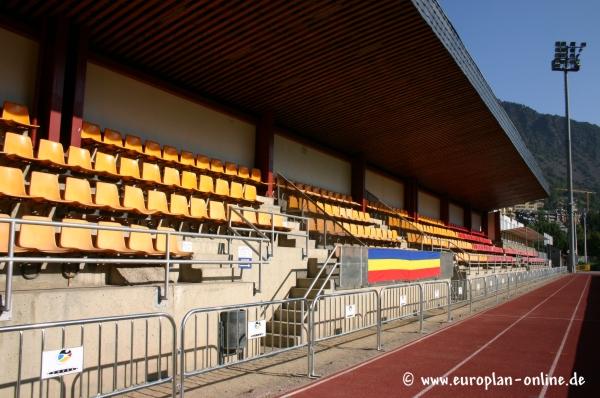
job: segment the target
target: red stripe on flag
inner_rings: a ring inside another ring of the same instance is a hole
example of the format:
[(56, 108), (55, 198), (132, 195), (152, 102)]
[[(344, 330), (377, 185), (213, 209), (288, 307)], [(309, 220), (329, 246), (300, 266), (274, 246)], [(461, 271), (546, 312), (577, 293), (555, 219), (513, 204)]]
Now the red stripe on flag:
[(412, 280), (428, 278), (438, 276), (441, 272), (440, 267), (434, 267), (436, 268), (431, 268), (412, 270), (394, 270), (372, 271), (368, 271), (368, 283), (377, 282), (387, 281), (406, 280)]

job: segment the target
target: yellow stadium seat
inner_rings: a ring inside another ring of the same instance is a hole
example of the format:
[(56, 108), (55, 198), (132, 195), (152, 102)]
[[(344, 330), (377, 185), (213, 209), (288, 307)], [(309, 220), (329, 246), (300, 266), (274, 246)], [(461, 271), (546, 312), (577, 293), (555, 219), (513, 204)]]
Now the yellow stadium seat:
[(65, 158), (62, 143), (43, 139), (39, 141), (38, 147), (37, 160), (45, 163), (50, 164), (57, 166), (65, 166)]
[(64, 195), (64, 199), (77, 205), (90, 208), (104, 208), (106, 205), (99, 205), (94, 202), (92, 193), (89, 181), (87, 179), (83, 179), (71, 177), (67, 177), (66, 179)]
[(222, 197), (225, 198), (229, 196), (229, 185), (227, 180), (222, 179), (218, 178), (216, 181), (215, 186), (215, 190), (214, 194)]
[(31, 175), (29, 189), (29, 196), (32, 197), (42, 198), (46, 200), (58, 203), (71, 203), (71, 202), (62, 198), (61, 195), (58, 175), (53, 173), (46, 173), (34, 171)]
[(225, 210), (223, 202), (211, 200), (209, 203), (209, 217), (212, 222), (223, 223), (227, 221)]
[(139, 164), (137, 159), (133, 159), (122, 157), (120, 158), (119, 175), (126, 179), (140, 179), (140, 173)]
[(224, 170), (226, 175), (237, 176), (238, 174), (238, 169), (236, 164), (235, 163), (227, 162), (225, 164)]
[(160, 191), (156, 191), (152, 190), (153, 191), (148, 191), (148, 202), (147, 206), (148, 210), (158, 212), (167, 215), (171, 215), (170, 210), (169, 212), (167, 197), (165, 193)]
[[(139, 251), (128, 248), (125, 239), (125, 232), (116, 230), (108, 230), (98, 229), (96, 242), (96, 246), (100, 249), (120, 254), (132, 255), (135, 254), (142, 254)], [(116, 222), (99, 221), (98, 225), (108, 227), (121, 227), (122, 225)]]
[(212, 159), (210, 162), (210, 170), (213, 172), (220, 173), (225, 173), (224, 166), (221, 160), (216, 159)]
[(288, 211), (291, 210), (299, 210), (301, 209), (300, 206), (299, 198), (293, 195), (290, 195), (288, 198), (287, 207)]
[(22, 170), (17, 168), (8, 167), (0, 166), (0, 196), (7, 196), (15, 198), (29, 199), (30, 197), (25, 190), (25, 182)]
[(170, 212), (172, 215), (186, 217), (190, 217), (189, 204), (187, 199), (185, 196), (176, 194), (171, 194), (170, 199)]
[(124, 207), (131, 208), (133, 211), (143, 215), (152, 215), (157, 212), (153, 210), (148, 210), (145, 202), (144, 193), (142, 189), (140, 188), (126, 185), (124, 188), (123, 203)]
[(203, 155), (197, 155), (196, 158), (196, 167), (203, 170), (209, 170), (210, 168), (210, 158), (207, 157)]
[(251, 171), (251, 175), (250, 179), (257, 182), (261, 182), (262, 177), (261, 172), (259, 169), (253, 168)]
[(144, 154), (148, 157), (154, 159), (158, 159), (162, 158), (162, 151), (159, 143), (155, 142), (156, 141), (147, 140), (145, 143), (144, 150)]
[[(56, 254), (67, 253), (71, 251), (70, 249), (59, 247), (56, 242), (56, 238), (55, 227), (45, 225), (21, 224), (18, 239), (18, 246), (27, 249), (49, 254)], [(52, 219), (48, 217), (30, 216), (23, 216), (23, 220), (52, 222)]]
[(196, 174), (193, 172), (183, 170), (181, 177), (181, 187), (187, 189), (197, 191), (198, 189), (198, 180)]
[(98, 205), (102, 205), (113, 211), (127, 212), (132, 210), (131, 208), (125, 207), (120, 204), (120, 200), (119, 193), (117, 185), (111, 183), (101, 182), (100, 181), (96, 183), (95, 202)]
[[(4, 222), (0, 222), (0, 253), (8, 253), (8, 248), (10, 229), (9, 223)], [(15, 235), (14, 253), (19, 253), (29, 251), (26, 249), (22, 248), (18, 246), (16, 238), (17, 234), (15, 230)], [(0, 214), (0, 218), (6, 219), (11, 217), (6, 214)]]
[(86, 142), (85, 141), (93, 143), (102, 143), (102, 136), (100, 128), (97, 124), (90, 123), (83, 120), (81, 131), (81, 137), (82, 141)]
[(238, 201), (243, 199), (243, 186), (240, 182), (232, 181), (230, 185), (230, 192), (229, 194), (230, 198), (234, 199), (234, 200)]
[(0, 123), (6, 126), (12, 126), (22, 128), (36, 128), (40, 126), (31, 124), (29, 116), (28, 108), (23, 105), (7, 101), (5, 101), (3, 105), (2, 115), (0, 119)]
[(238, 177), (245, 179), (250, 179), (250, 171), (248, 168), (244, 166), (240, 166), (238, 170)]
[(181, 180), (179, 170), (171, 167), (164, 167), (163, 172), (163, 184), (166, 185), (174, 187), (180, 187), (181, 185)]
[(161, 174), (160, 172), (160, 168), (157, 163), (153, 163), (143, 162), (142, 167), (142, 172), (141, 179), (148, 182), (153, 182), (158, 184), (162, 184)]
[(18, 158), (30, 161), (35, 160), (33, 152), (33, 147), (32, 142), (30, 137), (20, 134), (6, 132), (4, 139), (3, 154), (9, 157)]
[(138, 225), (132, 224), (130, 228), (143, 230), (139, 232), (135, 232), (131, 231), (129, 236), (128, 245), (129, 249), (137, 252), (141, 252), (146, 255), (151, 256), (162, 256), (166, 253), (163, 251), (156, 250), (154, 246), (153, 234), (148, 232), (142, 232), (150, 229), (145, 226)]
[(95, 157), (94, 170), (95, 172), (117, 176), (118, 175), (115, 156), (105, 153), (101, 152), (97, 152)]
[(179, 163), (179, 154), (177, 149), (171, 146), (165, 145), (163, 148), (163, 153), (162, 158), (167, 161)]
[[(177, 257), (186, 257), (190, 256), (193, 252), (183, 250), (181, 243), (181, 236), (175, 235), (169, 235), (169, 251), (172, 256)], [(167, 239), (165, 234), (157, 234), (156, 241), (156, 250), (160, 252), (166, 252), (166, 243)], [(168, 231), (175, 232), (175, 230), (171, 228), (164, 227), (160, 227), (156, 230), (163, 231)]]
[(126, 135), (125, 137), (124, 148), (129, 150), (130, 151), (136, 152), (142, 154), (143, 152), (143, 147), (141, 138), (137, 136), (130, 135)]
[(199, 179), (199, 192), (210, 195), (214, 193), (214, 185), (213, 178), (209, 176), (202, 174)]
[(122, 136), (118, 131), (112, 130), (108, 128), (104, 130), (103, 143), (107, 145), (116, 146), (114, 147), (122, 148), (123, 146), (123, 140)]
[(194, 156), (195, 155), (191, 152), (182, 150), (180, 156), (180, 163), (184, 165), (195, 166), (196, 164)]
[(257, 225), (258, 223), (257, 217), (257, 213), (253, 211), (249, 210), (243, 210), (243, 212), (242, 213), (244, 218), (249, 222), (254, 225)]
[(244, 193), (243, 197), (246, 201), (251, 202), (257, 202), (257, 193), (256, 186), (249, 184), (245, 184), (244, 187)]
[(205, 220), (209, 218), (208, 215), (207, 208), (205, 200), (200, 198), (192, 197), (190, 201), (190, 216), (199, 220)]
[(92, 172), (93, 170), (90, 153), (88, 149), (70, 146), (68, 150), (67, 159), (67, 164), (70, 168), (75, 169), (86, 172)]
[[(93, 232), (97, 229), (91, 228), (81, 228), (62, 226), (61, 229), (59, 241), (59, 245), (61, 248), (76, 251), (100, 253), (107, 252), (107, 250), (98, 248), (93, 244)], [(75, 224), (91, 224), (88, 220), (64, 218), (62, 221), (66, 223)]]
[(260, 227), (271, 229), (272, 225), (272, 219), (271, 214), (263, 212), (258, 212), (257, 218), (257, 222)]
[[(278, 231), (290, 231), (290, 228), (284, 226), (284, 217), (280, 214), (274, 214), (272, 219), (274, 225), (274, 229)], [(333, 229), (332, 234), (335, 234), (335, 225), (334, 227), (334, 231)]]

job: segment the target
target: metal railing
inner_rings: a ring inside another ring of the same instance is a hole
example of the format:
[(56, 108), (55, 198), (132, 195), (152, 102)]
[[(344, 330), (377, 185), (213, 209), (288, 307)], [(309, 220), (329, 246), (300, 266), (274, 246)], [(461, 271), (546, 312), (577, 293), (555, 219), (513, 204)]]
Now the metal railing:
[(307, 300), (299, 298), (215, 307), (192, 309), (183, 318), (180, 325), (180, 393), (184, 397), (185, 385), (185, 378), (197, 375), (236, 364), (270, 356), (302, 347), (306, 345), (308, 336), (304, 328), (304, 314), (308, 307)]
[[(184, 232), (156, 229), (145, 229), (120, 226), (105, 226), (91, 223), (87, 224), (13, 218), (0, 218), (0, 223), (9, 223), (6, 255), (0, 258), (0, 263), (6, 263), (5, 298), (0, 309), (0, 313), (12, 311), (12, 287), (14, 264), (49, 263), (101, 264), (144, 265), (163, 266), (165, 270), (164, 275), (163, 290), (160, 295), (162, 300), (168, 299), (170, 269), (173, 264), (183, 265), (198, 264), (224, 264), (231, 265), (242, 264), (262, 265), (271, 262), (262, 258), (262, 244), (270, 244), (270, 239), (259, 237), (248, 237), (188, 232)], [(154, 256), (144, 257), (143, 253), (135, 254), (130, 258), (110, 254), (105, 257), (89, 257), (90, 253), (83, 251), (71, 256), (63, 255), (44, 255), (43, 252), (36, 256), (26, 255), (39, 253), (34, 250), (30, 252), (17, 254), (16, 239), (17, 225), (34, 225), (58, 228), (66, 227), (77, 229), (86, 229), (94, 231), (116, 231), (120, 232), (164, 236), (165, 240), (164, 257), (160, 258)], [(220, 239), (227, 240), (228, 260), (218, 260), (186, 259), (173, 256), (174, 250), (171, 246), (171, 237)], [(259, 260), (238, 260), (232, 259), (231, 246), (232, 241), (259, 242)], [(262, 283), (259, 277), (259, 292)]]
[[(167, 383), (171, 383), (171, 395), (176, 395), (177, 353), (176, 323), (170, 315), (165, 313), (144, 313), (131, 315), (104, 317), (0, 327), (0, 337), (4, 349), (13, 348), (12, 354), (6, 353), (5, 362), (9, 357), (15, 367), (3, 367), (0, 377), (0, 396), (9, 396), (12, 388), (14, 398), (39, 396), (62, 397), (111, 397)], [(82, 371), (42, 380), (43, 352), (58, 350), (75, 351), (75, 347), (82, 347)]]
[(392, 322), (408, 318), (418, 317), (419, 321), (419, 331), (423, 332), (423, 286), (418, 283), (410, 283), (383, 287), (379, 293), (381, 320), (382, 325)]
[[(262, 238), (269, 239), (269, 238), (265, 233), (271, 233), (271, 248), (274, 248), (275, 240), (278, 235), (290, 236), (303, 238), (304, 241), (303, 254), (304, 259), (308, 254), (308, 243), (309, 239), (308, 226), (308, 218), (301, 216), (280, 213), (274, 212), (274, 210), (267, 211), (249, 208), (242, 208), (234, 206), (229, 206), (229, 222), (228, 224), (230, 229), (237, 232), (239, 231), (252, 233), (253, 232)], [(306, 227), (306, 231), (294, 232), (296, 231), (283, 231), (276, 228), (274, 216), (280, 216), (284, 218), (298, 222), (302, 227), (303, 223)], [(265, 213), (270, 215), (270, 224), (268, 229), (258, 227), (250, 222), (243, 214), (244, 211), (252, 212), (258, 215), (260, 213)], [(247, 225), (242, 227), (233, 225), (231, 214), (233, 213)]]
[[(321, 218), (332, 222), (340, 228), (345, 234), (351, 238), (353, 242), (366, 247), (367, 245), (360, 239), (344, 227), (342, 222), (339, 221), (325, 211), (315, 200), (298, 188), (295, 184), (282, 174), (278, 173), (277, 176), (277, 191), (278, 203), (281, 203), (283, 196), (281, 190), (283, 189), (290, 190), (299, 195), (305, 200), (311, 202), (318, 211)], [(324, 246), (327, 246), (327, 237), (328, 235), (326, 226), (324, 222), (323, 231)], [(304, 218), (304, 206), (301, 206), (301, 214)], [(280, 179), (285, 183), (285, 187), (282, 186)], [(307, 232), (309, 229), (307, 223)]]

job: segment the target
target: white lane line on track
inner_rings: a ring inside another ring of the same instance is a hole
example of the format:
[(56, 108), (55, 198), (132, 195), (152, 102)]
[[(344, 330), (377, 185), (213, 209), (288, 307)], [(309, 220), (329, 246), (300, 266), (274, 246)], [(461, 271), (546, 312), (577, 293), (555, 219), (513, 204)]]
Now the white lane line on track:
[[(291, 397), (297, 394), (313, 388), (319, 385), (356, 370), (378, 360), (398, 352), (449, 329), (457, 326), (465, 322), (479, 317), (494, 309), (511, 302), (512, 301), (507, 301), (499, 305), (497, 305), (489, 308), (481, 312), (463, 319), (427, 335), (417, 339), (407, 344), (375, 357), (365, 362), (356, 365), (345, 370), (339, 372), (303, 387), (285, 394), (281, 398)], [(533, 290), (524, 291), (520, 296), (515, 297), (514, 299), (520, 298), (532, 293), (539, 289), (546, 287), (548, 284), (541, 286), (539, 286)], [(549, 283), (558, 282), (565, 277), (560, 277), (560, 278)], [(569, 284), (569, 281), (565, 286)]]
[[(571, 280), (542, 301), (526, 313), (512, 323), (507, 327), (500, 332), (494, 337), (485, 344), (464, 359), (439, 378), (443, 378), (447, 377), (476, 356), (482, 351), (489, 346), (525, 318), (548, 300), (553, 297), (566, 287), (570, 285), (576, 278), (572, 278)], [(434, 385), (430, 385), (413, 396), (414, 398), (418, 398), (422, 396), (430, 390), (436, 386)]]
[[(572, 314), (571, 318), (560, 345), (550, 369), (548, 373), (548, 378), (552, 377), (558, 363), (559, 358), (563, 350), (570, 331), (578, 309), (584, 294), (589, 288), (591, 277), (588, 276), (586, 286), (582, 291), (576, 306)], [(548, 383), (542, 387), (539, 397), (542, 398), (544, 397), (548, 389)]]

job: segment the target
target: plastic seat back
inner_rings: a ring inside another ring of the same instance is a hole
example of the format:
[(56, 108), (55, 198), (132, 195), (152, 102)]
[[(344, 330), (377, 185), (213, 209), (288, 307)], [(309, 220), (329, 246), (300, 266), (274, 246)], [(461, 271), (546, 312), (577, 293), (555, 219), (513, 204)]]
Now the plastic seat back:
[[(154, 249), (153, 233), (147, 232), (135, 232), (131, 231), (129, 237), (128, 244), (128, 248), (132, 250), (142, 252), (149, 255), (158, 254), (160, 253)], [(149, 231), (149, 227), (133, 224), (129, 226), (131, 228)]]
[(147, 210), (143, 190), (140, 188), (127, 185), (124, 188), (123, 202), (123, 206), (130, 208), (135, 209), (146, 214)]
[(196, 160), (196, 167), (200, 169), (207, 170), (209, 170), (210, 166), (210, 158), (207, 157), (203, 155), (197, 155)]
[(144, 150), (144, 154), (158, 158), (162, 158), (162, 153), (161, 149), (160, 144), (154, 141), (147, 140), (145, 143)]
[(102, 142), (102, 136), (100, 128), (97, 124), (90, 123), (83, 120), (81, 131), (81, 136), (82, 140), (90, 140), (98, 142)]
[(10, 196), (24, 197), (28, 196), (25, 190), (25, 184), (24, 177), (23, 173), (21, 169), (15, 168), (10, 167), (0, 166), (0, 193)]
[(130, 178), (140, 179), (140, 173), (139, 164), (137, 159), (133, 159), (122, 157), (120, 158), (119, 175), (126, 177), (132, 177)]
[[(79, 228), (63, 226), (61, 229), (59, 241), (59, 247), (84, 251), (94, 251), (96, 248), (93, 243), (93, 228)], [(66, 223), (77, 224), (92, 224), (86, 220), (65, 218), (62, 221)]]
[(3, 152), (7, 154), (16, 155), (25, 158), (34, 159), (33, 151), (33, 147), (32, 142), (30, 137), (20, 134), (10, 132), (6, 132), (4, 140)]
[(106, 144), (113, 145), (119, 147), (123, 147), (123, 139), (121, 133), (117, 131), (109, 129), (105, 129), (104, 131), (103, 142)]
[(105, 153), (101, 152), (97, 152), (94, 165), (94, 170), (98, 172), (103, 172), (108, 173), (114, 175), (118, 175), (117, 170), (116, 160), (115, 156)]
[(95, 204), (100, 205), (107, 206), (116, 210), (121, 210), (120, 200), (119, 193), (117, 185), (111, 183), (101, 182), (96, 182)]
[(176, 194), (171, 194), (170, 199), (170, 210), (171, 214), (180, 215), (188, 217), (190, 216), (189, 208), (189, 204), (187, 199), (185, 196)]
[(68, 150), (67, 159), (67, 165), (77, 167), (88, 170), (93, 170), (92, 165), (90, 152), (87, 149), (73, 146), (70, 146)]
[(62, 201), (59, 182), (57, 174), (39, 172), (35, 171), (31, 174), (29, 190), (29, 195), (33, 197), (45, 198), (45, 199), (53, 201)]
[(215, 187), (215, 194), (222, 196), (229, 196), (229, 186), (228, 181), (219, 178), (216, 180)]
[[(97, 236), (97, 247), (101, 249), (111, 250), (122, 253), (131, 253), (131, 251), (126, 245), (125, 238), (125, 234), (123, 231), (113, 230), (106, 230), (98, 229)], [(121, 227), (122, 225), (116, 222), (99, 221), (98, 226)]]
[(163, 184), (168, 185), (174, 186), (178, 187), (181, 186), (181, 180), (179, 170), (176, 169), (171, 167), (164, 167), (163, 174)]
[[(169, 252), (177, 256), (186, 256), (192, 253), (191, 251), (183, 250), (182, 244), (182, 240), (181, 236), (175, 235), (169, 235)], [(166, 234), (157, 234), (156, 241), (156, 247), (157, 251), (162, 252), (166, 252)], [(160, 227), (156, 230), (165, 231), (170, 231), (175, 232), (174, 228)]]
[[(9, 236), (10, 230), (10, 224), (5, 222), (0, 222), (0, 253), (8, 253)], [(7, 214), (0, 214), (0, 218), (6, 219), (11, 217)], [(15, 245), (14, 252), (20, 252), (24, 250)], [(16, 231), (15, 236), (16, 238)]]
[(257, 217), (257, 213), (253, 211), (249, 210), (244, 210), (242, 214), (243, 214), (244, 218), (252, 224), (257, 225), (258, 223)]
[(160, 184), (162, 181), (160, 171), (158, 164), (152, 163), (144, 162), (142, 166), (142, 176), (141, 174), (142, 179), (148, 181), (152, 181)]
[(246, 179), (250, 179), (250, 169), (244, 166), (240, 166), (238, 170), (238, 176), (241, 178)]
[(165, 145), (163, 148), (163, 153), (162, 157), (163, 159), (168, 161), (179, 162), (179, 154), (177, 149), (171, 146)]
[(224, 173), (225, 171), (224, 166), (221, 160), (216, 159), (212, 159), (210, 162), (210, 170), (214, 172), (220, 173)]
[(230, 197), (234, 199), (242, 199), (243, 197), (243, 186), (242, 184), (238, 182), (232, 181), (230, 187)]
[(196, 164), (194, 156), (195, 155), (191, 152), (182, 150), (180, 156), (180, 163), (186, 165), (195, 166)]
[(256, 186), (248, 184), (244, 184), (244, 199), (248, 201), (255, 202), (257, 199), (257, 193)]
[(166, 194), (160, 191), (153, 191), (148, 191), (148, 210), (154, 211), (158, 211), (165, 214), (169, 214), (168, 204)]
[[(29, 249), (33, 249), (43, 252), (64, 252), (56, 245), (56, 236), (55, 227), (43, 225), (25, 224), (21, 224), (20, 231), (18, 238), (18, 246)], [(48, 222), (53, 220), (48, 217), (32, 216), (23, 216), (23, 220), (48, 221)]]
[(124, 148), (140, 153), (143, 153), (143, 147), (141, 138), (137, 136), (130, 135), (126, 135), (125, 138), (124, 144)]
[(203, 199), (192, 197), (190, 201), (190, 215), (195, 218), (207, 219), (208, 217), (208, 213), (206, 203), (207, 202)]
[(213, 178), (209, 176), (205, 175), (200, 175), (199, 182), (199, 191), (204, 193), (208, 193), (210, 194), (214, 192), (214, 187)]
[(227, 162), (225, 164), (225, 174), (228, 175), (237, 176), (238, 174), (238, 169), (236, 164), (235, 163)]
[(272, 218), (271, 219), (271, 214), (263, 212), (259, 212), (257, 217), (259, 226), (260, 225), (267, 226), (271, 226), (271, 222)]
[(196, 174), (193, 172), (187, 171), (183, 171), (181, 177), (181, 186), (184, 188), (189, 189), (198, 190), (198, 180)]
[(259, 169), (253, 168), (251, 172), (251, 180), (253, 180), (257, 182), (261, 182), (262, 176), (261, 172)]
[(226, 215), (225, 214), (225, 210), (223, 202), (215, 201), (210, 201), (209, 204), (209, 216), (211, 220), (216, 221), (227, 221)]
[(25, 105), (23, 105), (7, 101), (5, 101), (3, 105), (2, 119), (15, 121), (15, 122), (26, 125), (31, 125), (30, 120), (28, 109)]
[(71, 177), (67, 177), (66, 179), (64, 195), (65, 200), (79, 203), (87, 205), (93, 205), (93, 202), (91, 188), (88, 179), (83, 179)]

